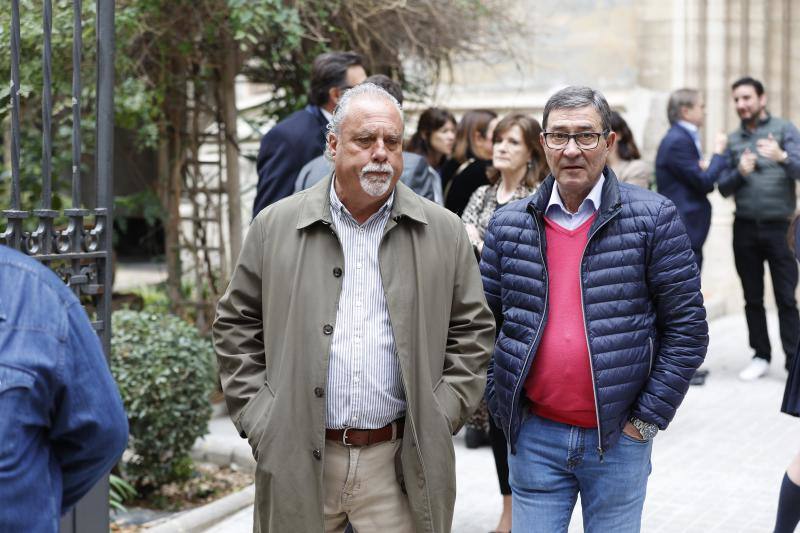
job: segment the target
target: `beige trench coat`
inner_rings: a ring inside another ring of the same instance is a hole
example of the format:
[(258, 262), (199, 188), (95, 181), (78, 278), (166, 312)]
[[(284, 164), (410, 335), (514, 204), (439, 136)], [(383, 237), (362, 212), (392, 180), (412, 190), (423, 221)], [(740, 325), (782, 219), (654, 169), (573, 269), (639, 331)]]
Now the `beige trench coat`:
[[(242, 436), (248, 438), (257, 462), (255, 532), (323, 532), (323, 469), (325, 442), (325, 395), (332, 325), (334, 328), (345, 265), (340, 244), (333, 229), (329, 201), (330, 177), (313, 187), (265, 209), (253, 221), (227, 291), (219, 303), (213, 331), (222, 384), (231, 417)], [(473, 250), (459, 218), (398, 183), (392, 211), (379, 249), (379, 263), (407, 399), (406, 430), (400, 454), (403, 475), (417, 532), (449, 532), (456, 492), (454, 451), (451, 437), (477, 405), (484, 391), (486, 368), (494, 340), (494, 321), (486, 303)]]

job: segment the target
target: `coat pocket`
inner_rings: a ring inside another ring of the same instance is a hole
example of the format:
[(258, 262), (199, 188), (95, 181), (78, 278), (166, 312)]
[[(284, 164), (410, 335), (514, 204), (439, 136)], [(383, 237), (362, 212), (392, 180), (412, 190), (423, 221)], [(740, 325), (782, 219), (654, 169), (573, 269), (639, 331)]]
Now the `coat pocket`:
[(254, 458), (258, 461), (258, 447), (266, 429), (267, 421), (274, 399), (274, 394), (269, 386), (266, 382), (251, 400), (245, 405), (240, 418), (241, 426), (244, 431), (252, 450)]
[[(460, 427), (457, 414), (451, 414), (448, 410), (448, 406), (454, 402), (450, 399), (452, 395), (446, 382), (442, 378), (433, 389), (433, 398), (436, 409), (445, 421), (445, 426), (451, 435), (455, 433)], [(456, 398), (456, 408), (458, 400)]]
[(0, 464), (7, 455), (12, 454), (18, 448), (23, 431), (21, 427), (22, 423), (22, 413), (34, 404), (33, 391), (35, 379), (34, 375), (27, 371), (6, 365), (0, 364)]

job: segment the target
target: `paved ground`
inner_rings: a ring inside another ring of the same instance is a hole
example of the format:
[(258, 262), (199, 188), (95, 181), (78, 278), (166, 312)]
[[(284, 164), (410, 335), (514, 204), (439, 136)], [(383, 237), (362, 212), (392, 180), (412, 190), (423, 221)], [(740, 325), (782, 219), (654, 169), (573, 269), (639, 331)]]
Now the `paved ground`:
[[(785, 467), (800, 447), (800, 422), (778, 412), (785, 378), (782, 354), (777, 354), (769, 375), (756, 383), (739, 382), (735, 374), (747, 362), (749, 352), (743, 315), (732, 315), (711, 322), (711, 347), (706, 364), (712, 373), (706, 385), (692, 388), (671, 427), (657, 437), (654, 446), (653, 468), (644, 513), (643, 532), (699, 532), (754, 533), (771, 531), (776, 506), (777, 492)], [(456, 436), (458, 493), (453, 531), (457, 533), (484, 533), (494, 526), (501, 506), (491, 453), (488, 448), (466, 450), (461, 437)], [(215, 533), (236, 533), (252, 531), (252, 508), (247, 508), (207, 531)], [(215, 422), (213, 430), (217, 438), (237, 438), (230, 426), (221, 420)], [(569, 532), (582, 531), (579, 503)], [(771, 338), (778, 339), (775, 315), (770, 317)]]

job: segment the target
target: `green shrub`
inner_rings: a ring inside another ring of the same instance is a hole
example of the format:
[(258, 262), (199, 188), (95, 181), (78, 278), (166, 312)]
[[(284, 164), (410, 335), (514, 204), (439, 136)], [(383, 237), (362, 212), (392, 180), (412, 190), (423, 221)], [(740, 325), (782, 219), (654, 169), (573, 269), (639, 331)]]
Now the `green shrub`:
[(174, 315), (131, 311), (117, 311), (113, 315), (111, 370), (119, 386), (130, 424), (129, 453), (123, 466), (125, 476), (140, 492), (147, 493), (167, 483), (186, 479), (192, 471), (189, 453), (195, 440), (207, 432), (211, 411), (209, 396), (215, 385), (215, 376), (212, 345), (209, 339), (201, 337), (194, 327)]

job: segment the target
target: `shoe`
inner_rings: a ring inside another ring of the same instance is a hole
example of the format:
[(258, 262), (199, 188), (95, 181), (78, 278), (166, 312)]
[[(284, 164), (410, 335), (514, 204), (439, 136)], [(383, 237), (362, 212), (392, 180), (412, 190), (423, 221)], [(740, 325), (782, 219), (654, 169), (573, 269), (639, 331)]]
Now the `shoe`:
[(769, 369), (769, 361), (759, 357), (754, 357), (748, 366), (739, 373), (739, 379), (746, 381), (753, 381), (766, 375)]
[(485, 432), (475, 428), (471, 427), (467, 427), (466, 430), (465, 442), (468, 449), (473, 449), (488, 445), (490, 444), (488, 436)]

